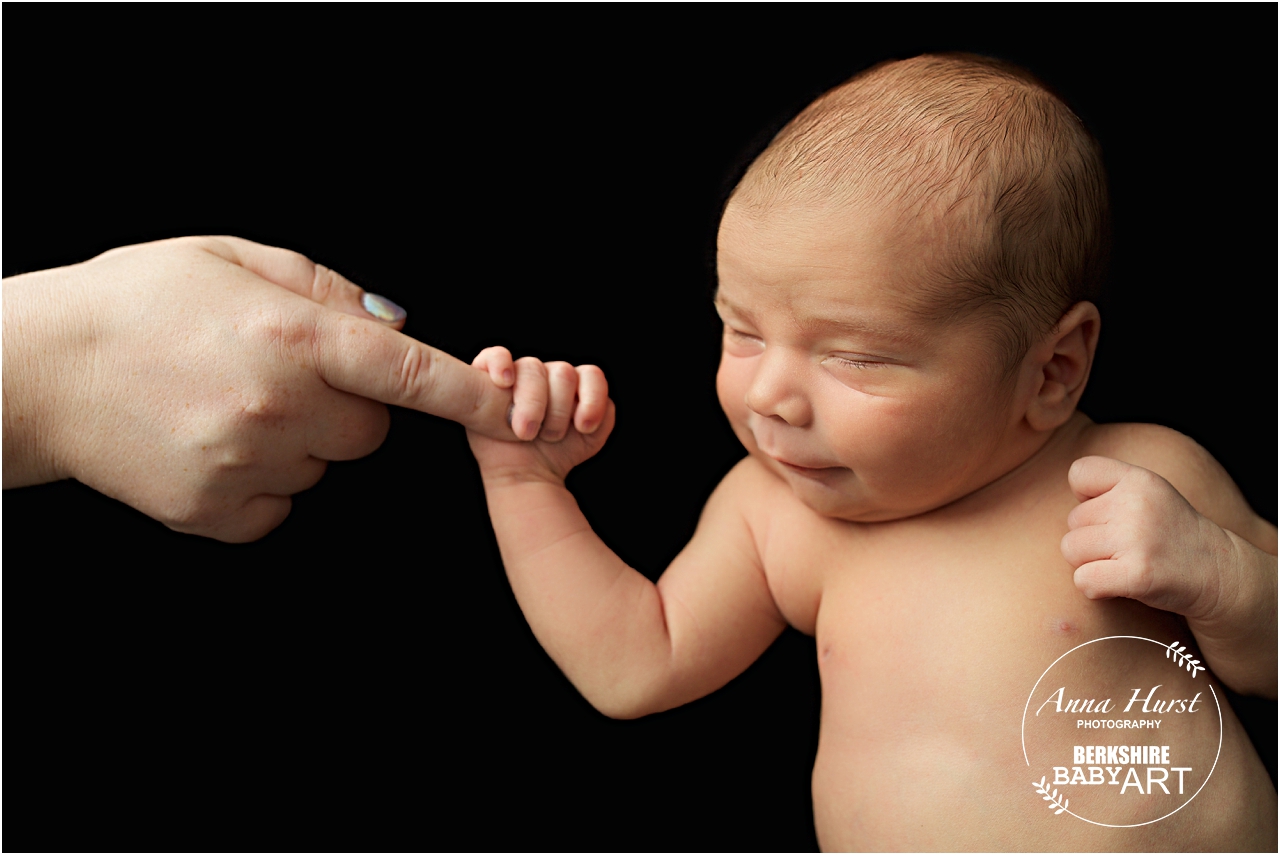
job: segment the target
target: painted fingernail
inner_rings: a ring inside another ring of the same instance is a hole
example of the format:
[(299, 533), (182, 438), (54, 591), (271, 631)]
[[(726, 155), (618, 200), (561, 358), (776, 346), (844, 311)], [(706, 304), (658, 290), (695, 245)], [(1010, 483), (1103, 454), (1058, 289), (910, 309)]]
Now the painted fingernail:
[(508, 408), (506, 415), (506, 422), (508, 426), (512, 427), (514, 432), (513, 422), (514, 404), (513, 402)]
[(592, 432), (595, 428), (597, 424), (593, 421), (584, 421), (579, 431), (584, 434)]
[(527, 431), (529, 440), (536, 439), (541, 429), (541, 421), (532, 424), (529, 430)]
[(514, 372), (510, 369), (505, 369), (502, 373), (502, 378), (504, 383), (510, 385), (514, 380)]
[(403, 308), (385, 297), (367, 292), (362, 297), (362, 305), (366, 311), (381, 321), (394, 323), (406, 318), (407, 314)]

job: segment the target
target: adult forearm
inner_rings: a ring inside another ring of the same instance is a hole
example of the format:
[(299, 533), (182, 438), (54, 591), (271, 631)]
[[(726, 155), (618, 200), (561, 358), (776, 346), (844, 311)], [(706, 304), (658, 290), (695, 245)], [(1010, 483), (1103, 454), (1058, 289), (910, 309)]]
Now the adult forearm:
[(671, 645), (662, 598), (656, 586), (614, 554), (592, 530), (569, 491), (561, 485), (543, 482), (502, 485), (486, 482), (486, 495), (502, 557), (514, 594), (538, 641), (589, 702), (604, 714), (619, 718), (634, 718), (652, 711), (670, 677)]
[(62, 357), (65, 346), (55, 333), (74, 336), (67, 306), (57, 296), (67, 289), (59, 287), (69, 267), (6, 278), (3, 282), (3, 487), (7, 489), (52, 481), (66, 476), (59, 472), (50, 438), (56, 429), (54, 407), (59, 381), (52, 364)]

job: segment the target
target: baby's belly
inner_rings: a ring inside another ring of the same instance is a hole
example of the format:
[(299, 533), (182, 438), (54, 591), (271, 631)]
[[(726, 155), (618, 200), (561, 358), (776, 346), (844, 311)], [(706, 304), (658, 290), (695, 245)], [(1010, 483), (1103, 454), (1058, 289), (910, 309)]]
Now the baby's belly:
[[(1126, 600), (1092, 603), (1075, 591), (1069, 568), (1047, 555), (1042, 566), (1019, 567), (1005, 556), (982, 562), (956, 561), (952, 555), (931, 563), (913, 548), (913, 562), (870, 562), (826, 582), (816, 629), (823, 698), (821, 735), (812, 784), (818, 838), (824, 850), (1275, 850), (1276, 793), (1230, 708), (1222, 701), (1222, 746), (1205, 787), (1176, 814), (1138, 827), (1113, 828), (1054, 811), (1032, 785), (1041, 778), (1024, 757), (1023, 718), (1033, 686), (1055, 659), (1088, 640), (1128, 634), (1162, 641), (1191, 640), (1181, 619)], [(1077, 794), (1073, 812), (1107, 821), (1119, 807), (1116, 785), (1062, 789)], [(1160, 739), (1081, 732), (1080, 742), (1104, 744), (1186, 742), (1185, 719), (1167, 722)], [(1131, 786), (1123, 804), (1133, 820), (1155, 818)], [(1150, 669), (1174, 668), (1153, 644)], [(1091, 669), (1108, 668), (1106, 656), (1092, 660)]]

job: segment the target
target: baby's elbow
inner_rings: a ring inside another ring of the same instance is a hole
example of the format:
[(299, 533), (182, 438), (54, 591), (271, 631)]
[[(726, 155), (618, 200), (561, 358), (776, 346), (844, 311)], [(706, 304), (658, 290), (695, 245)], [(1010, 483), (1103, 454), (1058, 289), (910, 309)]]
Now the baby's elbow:
[(634, 720), (663, 710), (670, 706), (662, 704), (662, 693), (651, 683), (639, 680), (630, 680), (592, 687), (579, 687), (585, 699), (600, 713), (614, 720)]
[(592, 704), (595, 709), (606, 717), (616, 720), (634, 720), (648, 715), (649, 711), (643, 707), (611, 702), (593, 702)]

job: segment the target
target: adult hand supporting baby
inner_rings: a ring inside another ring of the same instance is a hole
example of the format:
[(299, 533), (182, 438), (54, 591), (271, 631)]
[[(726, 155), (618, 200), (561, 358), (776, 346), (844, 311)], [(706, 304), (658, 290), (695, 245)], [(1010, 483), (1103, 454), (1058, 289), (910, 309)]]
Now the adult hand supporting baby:
[(1149, 606), (1183, 615), (1210, 667), (1223, 682), (1240, 693), (1276, 697), (1277, 557), (1260, 547), (1275, 551), (1275, 530), (1251, 514), (1241, 514), (1238, 526), (1254, 543), (1201, 514), (1162, 476), (1141, 467), (1105, 457), (1091, 456), (1074, 461), (1067, 477), (1080, 503), (1068, 516), (1069, 531), (1062, 541), (1062, 554), (1075, 569), (1074, 583), (1090, 599), (1121, 597), (1132, 598)]
[(3, 484), (6, 489), (72, 477), (179, 530), (239, 543), (259, 538), (280, 524), (291, 510), (290, 496), (317, 483), (330, 461), (360, 458), (379, 448), (389, 428), (389, 403), (459, 421), (471, 430), (498, 439), (516, 439), (507, 422), (515, 376), (489, 375), (401, 333), (404, 311), (299, 254), (233, 237), (191, 237), (118, 248), (81, 264), (11, 277), (3, 282)]

